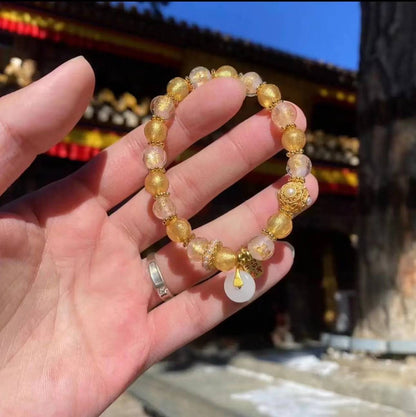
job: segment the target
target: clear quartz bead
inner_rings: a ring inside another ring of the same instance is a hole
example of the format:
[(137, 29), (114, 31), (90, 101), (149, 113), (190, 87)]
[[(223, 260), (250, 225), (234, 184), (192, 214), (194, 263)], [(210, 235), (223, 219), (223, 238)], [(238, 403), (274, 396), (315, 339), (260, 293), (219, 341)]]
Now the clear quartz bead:
[(194, 88), (198, 88), (199, 87), (211, 79), (212, 77), (210, 70), (204, 67), (200, 66), (198, 66), (191, 71), (189, 75), (189, 79), (191, 83)]
[(284, 129), (287, 125), (295, 124), (297, 113), (296, 107), (290, 103), (285, 101), (281, 101), (272, 109), (271, 116), (272, 120), (276, 126), (280, 128), (280, 129)]
[(249, 301), (253, 296), (255, 292), (255, 282), (252, 276), (248, 273), (244, 271), (240, 270), (239, 273), (243, 283), (242, 287), (240, 288), (235, 287), (234, 284), (235, 270), (227, 274), (226, 278), (224, 282), (224, 290), (228, 298), (233, 301), (237, 303), (243, 303)]
[(204, 238), (196, 237), (189, 242), (187, 249), (187, 254), (189, 258), (190, 259), (194, 261), (201, 261), (204, 253), (208, 246), (208, 240)]
[(167, 157), (166, 153), (162, 147), (149, 145), (145, 149), (143, 155), (143, 160), (145, 165), (148, 169), (163, 168), (167, 161)]
[(311, 160), (307, 156), (303, 154), (295, 154), (288, 159), (287, 166), (287, 173), (292, 177), (305, 177), (311, 172), (312, 166)]
[(242, 81), (246, 87), (246, 94), (248, 97), (252, 97), (256, 95), (258, 87), (262, 84), (262, 80), (258, 73), (254, 72), (246, 72), (241, 78)]
[(167, 218), (176, 214), (176, 208), (174, 204), (171, 199), (167, 196), (161, 196), (157, 198), (153, 205), (153, 212), (156, 217), (163, 220)]
[(254, 259), (261, 261), (267, 260), (273, 256), (275, 248), (274, 243), (268, 236), (264, 235), (258, 235), (251, 240), (248, 244), (247, 247), (250, 253)]
[(159, 95), (154, 98), (151, 102), (150, 107), (152, 114), (166, 120), (171, 118), (174, 114), (175, 110), (175, 103), (171, 98), (166, 95)]

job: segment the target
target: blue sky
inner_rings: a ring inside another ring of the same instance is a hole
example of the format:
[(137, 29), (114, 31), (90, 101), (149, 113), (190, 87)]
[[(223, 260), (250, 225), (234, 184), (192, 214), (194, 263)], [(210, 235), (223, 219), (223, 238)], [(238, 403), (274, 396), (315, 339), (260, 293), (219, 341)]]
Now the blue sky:
[[(359, 61), (360, 23), (360, 2), (208, 2), (171, 2), (166, 6), (162, 7), (162, 12), (165, 17), (172, 17), (179, 21), (183, 20), (191, 24), (196, 24), (202, 28), (207, 28), (235, 37), (245, 39), (287, 52), (338, 66), (346, 69), (357, 70)], [(136, 4), (140, 9), (147, 6), (137, 2), (123, 2), (127, 5)]]
[(333, 64), (347, 69), (358, 70), (360, 26), (360, 9), (359, 2), (171, 2), (166, 6), (162, 8), (162, 15), (195, 24), (203, 28), (207, 28), (240, 38), (245, 39), (291, 53)]
[[(166, 17), (172, 17), (179, 21), (183, 21), (239, 38), (247, 40), (287, 52), (338, 66), (346, 69), (357, 70), (359, 61), (360, 23), (360, 7), (359, 2), (229, 2), (225, 1), (213, 2), (186, 2), (174, 1), (162, 7), (162, 14)], [(135, 5), (140, 9), (147, 8), (146, 2), (123, 2), (126, 6)]]

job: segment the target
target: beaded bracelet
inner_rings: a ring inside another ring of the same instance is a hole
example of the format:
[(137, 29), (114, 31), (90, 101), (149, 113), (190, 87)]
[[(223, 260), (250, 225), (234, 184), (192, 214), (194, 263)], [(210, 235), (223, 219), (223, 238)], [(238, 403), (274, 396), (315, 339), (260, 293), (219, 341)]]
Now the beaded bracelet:
[[(143, 160), (149, 172), (145, 180), (145, 189), (154, 197), (153, 212), (166, 226), (167, 235), (173, 242), (182, 243), (187, 249), (188, 257), (193, 261), (201, 261), (206, 270), (212, 272), (216, 270), (228, 272), (224, 284), (225, 293), (234, 302), (245, 302), (251, 299), (255, 292), (255, 279), (263, 273), (261, 262), (270, 258), (274, 252), (274, 242), (288, 236), (292, 230), (292, 218), (312, 203), (305, 182), (305, 177), (311, 172), (311, 160), (302, 152), (306, 141), (305, 133), (296, 127), (295, 123), (297, 112), (295, 106), (282, 100), (279, 88), (275, 85), (263, 82), (259, 75), (254, 72), (240, 74), (231, 66), (225, 65), (211, 71), (201, 66), (194, 68), (186, 78), (175, 77), (167, 84), (167, 94), (158, 96), (153, 99), (150, 106), (153, 117), (145, 126), (144, 132), (149, 144), (144, 151)], [(226, 247), (218, 240), (209, 241), (202, 237), (196, 237), (192, 232), (191, 226), (187, 220), (177, 216), (175, 206), (169, 196), (168, 189), (169, 184), (164, 168), (167, 161), (167, 156), (164, 147), (168, 129), (165, 122), (174, 116), (176, 106), (192, 91), (210, 80), (218, 77), (229, 77), (238, 78), (245, 84), (247, 97), (257, 96), (260, 105), (269, 110), (274, 124), (283, 131), (282, 144), (287, 151), (288, 160), (286, 169), (291, 179), (278, 191), (279, 211), (268, 219), (266, 226), (262, 233), (250, 240), (247, 245), (236, 252)]]

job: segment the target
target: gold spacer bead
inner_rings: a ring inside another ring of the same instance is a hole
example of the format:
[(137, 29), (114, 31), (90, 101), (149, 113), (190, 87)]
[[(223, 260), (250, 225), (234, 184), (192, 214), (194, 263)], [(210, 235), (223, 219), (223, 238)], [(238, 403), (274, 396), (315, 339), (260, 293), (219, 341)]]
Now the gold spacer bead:
[(189, 92), (193, 91), (193, 86), (191, 82), (189, 77), (187, 76), (186, 75), (185, 80), (186, 81), (188, 88)]
[(209, 242), (206, 248), (202, 257), (202, 262), (203, 266), (206, 270), (212, 272), (210, 271), (216, 270), (214, 263), (215, 258), (217, 253), (222, 246), (223, 248), (223, 245), (221, 241), (215, 240), (210, 242)]
[(162, 168), (152, 168), (148, 170), (150, 171), (148, 172), (155, 172), (166, 173), (166, 169)]
[(148, 141), (148, 144), (153, 146), (157, 146), (163, 148), (164, 148), (165, 143), (163, 142), (156, 142)]
[(189, 245), (190, 241), (194, 239), (196, 236), (193, 232), (187, 239), (182, 242), (183, 243), (183, 247), (185, 248)]
[(292, 123), (293, 124), (289, 124), (285, 126), (283, 130), (289, 129), (292, 128), (297, 128), (296, 124)]
[(268, 84), (266, 83), (268, 82), (264, 81), (257, 87), (256, 92), (256, 94), (257, 96), (260, 90), (263, 85)]
[(277, 241), (277, 239), (270, 231), (266, 229), (262, 229), (262, 233), (270, 238), (271, 240), (276, 241)]
[[(168, 93), (166, 93), (166, 96), (170, 98), (174, 103), (175, 107), (181, 102), (177, 100), (173, 97), (173, 96)], [(163, 120), (162, 118), (161, 120)]]
[(209, 265), (210, 269), (216, 269), (214, 264), (215, 258), (218, 252), (223, 246), (222, 242), (218, 242), (215, 246), (215, 247), (212, 254), (209, 259)]
[(280, 98), (279, 100), (273, 101), (271, 105), (266, 108), (270, 113), (274, 108), (281, 100)]
[(210, 70), (212, 78), (215, 78), (216, 76), (216, 70), (214, 69), (212, 69)]
[(160, 121), (165, 122), (165, 119), (162, 118), (156, 115), (152, 115), (152, 120), (156, 120)]
[(290, 180), (290, 182), (302, 183), (303, 185), (305, 182), (305, 178), (303, 177), (291, 177)]
[(274, 101), (271, 106), (267, 107), (267, 111), (268, 110), (271, 112), (276, 105), (284, 101), (281, 97), (280, 99)]
[(295, 151), (288, 151), (286, 154), (287, 157), (289, 158), (297, 154), (303, 154), (304, 152), (304, 150), (303, 149), (299, 149)]
[(153, 196), (156, 199), (162, 197), (166, 197), (170, 195), (171, 194), (168, 191), (164, 192), (158, 193)]
[(167, 225), (174, 220), (177, 219), (177, 215), (173, 215), (168, 217), (162, 221), (165, 226)]
[(284, 214), (290, 218), (292, 219), (294, 217), (294, 213), (293, 213), (282, 208), (281, 209), (280, 207), (279, 212)]

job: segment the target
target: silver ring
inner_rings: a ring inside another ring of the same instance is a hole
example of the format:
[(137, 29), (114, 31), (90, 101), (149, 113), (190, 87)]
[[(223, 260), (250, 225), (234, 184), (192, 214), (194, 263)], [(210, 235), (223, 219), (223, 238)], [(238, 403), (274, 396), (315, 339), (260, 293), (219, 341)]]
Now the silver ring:
[(152, 253), (147, 256), (149, 274), (155, 289), (162, 301), (166, 301), (174, 297), (173, 295), (166, 285), (160, 270), (156, 262), (154, 253)]

